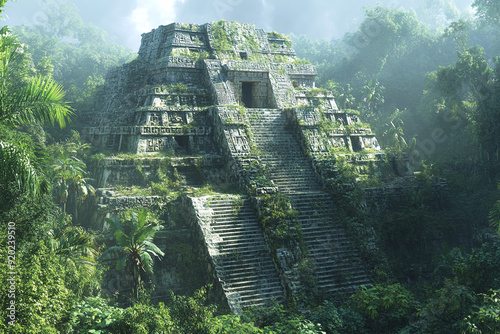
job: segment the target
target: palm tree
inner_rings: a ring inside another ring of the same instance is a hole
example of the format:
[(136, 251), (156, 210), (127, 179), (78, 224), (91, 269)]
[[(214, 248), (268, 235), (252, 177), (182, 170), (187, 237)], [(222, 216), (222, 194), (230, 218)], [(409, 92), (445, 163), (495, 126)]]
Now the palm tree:
[(91, 184), (87, 182), (89, 180), (79, 175), (74, 178), (71, 181), (70, 189), (73, 189), (74, 194), (75, 198), (75, 221), (79, 220), (78, 219), (78, 204), (84, 201), (89, 193), (95, 194), (95, 188)]
[(63, 210), (66, 214), (66, 204), (70, 193), (70, 189), (71, 181), (77, 178), (82, 177), (85, 172), (85, 163), (74, 156), (70, 156), (70, 152), (67, 151), (59, 152), (59, 153), (57, 158), (52, 166), (55, 180), (54, 184), (54, 188), (59, 198), (59, 202), (63, 204)]
[[(69, 106), (64, 100), (64, 93), (61, 85), (55, 82), (50, 78), (42, 76), (29, 79), (25, 82), (11, 72), (11, 66), (16, 57), (23, 53), (21, 45), (14, 38), (10, 36), (7, 27), (2, 27), (0, 31), (0, 123), (12, 127), (29, 124), (34, 122), (54, 124), (56, 121), (61, 127), (65, 126), (73, 112)], [(11, 144), (0, 141), (0, 171), (1, 181), (5, 183), (14, 181), (21, 190), (29, 190), (34, 194), (38, 192), (42, 183), (38, 182), (39, 177), (25, 153), (20, 149)], [(6, 2), (0, 2), (0, 7)]]
[(153, 243), (153, 239), (156, 232), (160, 230), (163, 226), (146, 223), (147, 217), (147, 213), (146, 209), (142, 209), (139, 213), (134, 213), (131, 221), (124, 223), (107, 218), (106, 221), (114, 227), (114, 234), (116, 245), (107, 249), (99, 258), (102, 260), (116, 259), (116, 270), (125, 270), (133, 275), (132, 293), (134, 298), (138, 299), (142, 273), (153, 274), (153, 257), (160, 259), (164, 256), (164, 252), (159, 249), (158, 246)]
[(377, 81), (373, 82), (370, 80), (366, 81), (361, 91), (363, 95), (363, 100), (367, 113), (373, 114), (377, 110), (384, 104), (385, 100), (383, 95), (386, 88)]
[(392, 148), (398, 151), (402, 151), (408, 147), (408, 145), (404, 137), (404, 129), (403, 131), (404, 124), (402, 120), (398, 118), (391, 119), (386, 125), (386, 129), (382, 135), (382, 137), (387, 145)]
[(66, 204), (71, 193), (75, 199), (75, 222), (78, 217), (78, 202), (84, 200), (87, 196), (89, 192), (93, 194), (95, 190), (93, 186), (87, 182), (89, 180), (84, 177), (86, 173), (86, 164), (75, 156), (71, 155), (71, 151), (65, 150), (58, 153), (58, 156), (53, 165), (52, 164), (54, 175), (54, 190), (59, 198), (59, 202), (63, 204), (63, 211), (66, 212)]
[(63, 213), (57, 217), (48, 233), (50, 246), (53, 253), (59, 255), (62, 262), (67, 266), (75, 267), (74, 272), (85, 276), (85, 279), (79, 281), (89, 282), (91, 277), (96, 271), (96, 262), (99, 252), (99, 248), (92, 235), (84, 231), (82, 227), (71, 225), (71, 218), (67, 215)]

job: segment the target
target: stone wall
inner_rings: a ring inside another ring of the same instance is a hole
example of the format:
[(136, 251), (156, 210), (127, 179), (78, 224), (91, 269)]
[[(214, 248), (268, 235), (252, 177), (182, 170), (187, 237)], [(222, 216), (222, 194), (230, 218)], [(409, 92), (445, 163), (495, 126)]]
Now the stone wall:
[[(194, 227), (191, 215), (193, 211), (192, 206), (187, 202), (180, 200), (163, 204), (164, 208), (162, 227), (164, 228), (155, 234), (154, 242), (165, 254), (161, 261), (155, 259), (154, 268), (154, 274), (150, 277), (143, 277), (146, 288), (155, 287), (154, 293), (151, 297), (154, 302), (165, 301), (169, 296), (171, 291), (180, 295), (192, 295), (194, 291), (208, 284), (213, 282), (213, 275), (206, 256), (200, 242), (198, 232)], [(114, 295), (118, 294), (125, 297), (121, 300), (126, 300), (126, 296), (131, 292), (131, 285), (132, 279), (131, 275), (115, 270), (114, 261), (109, 262), (110, 269), (105, 275), (103, 289), (104, 294)]]
[[(97, 188), (115, 187), (118, 185), (128, 187), (135, 185), (144, 187), (153, 182), (160, 182), (157, 172), (160, 170), (164, 173), (175, 168), (180, 174), (186, 184), (191, 184), (199, 182), (195, 178), (203, 178), (202, 171), (206, 171), (212, 174), (211, 170), (220, 170), (224, 160), (218, 155), (203, 155), (205, 156), (184, 157), (142, 157), (126, 158), (112, 157), (101, 160), (89, 165), (92, 177)], [(190, 170), (199, 174), (199, 176), (193, 175), (183, 175), (183, 170)]]
[(203, 224), (210, 224), (211, 219), (211, 215), (209, 212), (205, 215), (200, 211), (195, 209), (197, 199), (185, 196), (180, 199), (182, 206), (182, 211), (184, 219), (189, 224), (196, 246), (194, 255), (199, 259), (204, 275), (204, 279), (207, 283), (212, 285), (212, 301), (223, 307), (221, 310), (222, 311), (227, 307), (229, 311), (229, 304), (221, 284), (217, 276), (216, 269), (216, 265), (213, 261), (210, 255), (210, 240), (207, 239), (203, 229)]
[(183, 48), (192, 51), (199, 52), (208, 51), (208, 47), (206, 35), (206, 25), (201, 26), (193, 24), (172, 23), (172, 24), (165, 26), (160, 26), (148, 33), (142, 35), (141, 46), (139, 50), (139, 58), (145, 60), (152, 60), (165, 57), (172, 55), (173, 51), (178, 48)]

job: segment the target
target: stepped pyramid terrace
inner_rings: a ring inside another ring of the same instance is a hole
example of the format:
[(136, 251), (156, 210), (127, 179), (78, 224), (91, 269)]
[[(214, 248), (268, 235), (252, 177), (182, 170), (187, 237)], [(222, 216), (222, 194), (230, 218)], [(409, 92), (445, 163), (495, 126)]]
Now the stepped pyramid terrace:
[[(235, 313), (248, 307), (288, 301), (313, 290), (325, 297), (353, 292), (358, 286), (371, 284), (371, 270), (362, 263), (360, 252), (351, 241), (336, 207), (330, 185), (341, 172), (338, 162), (352, 166), (360, 179), (379, 175), (385, 163), (385, 156), (369, 126), (361, 121), (355, 111), (340, 111), (332, 93), (315, 87), (316, 68), (296, 57), (289, 38), (278, 33), (265, 31), (244, 23), (220, 21), (201, 25), (174, 23), (143, 34), (137, 59), (109, 72), (104, 88), (96, 101), (94, 111), (83, 116), (85, 138), (105, 153), (93, 166), (99, 197), (93, 219), (100, 222), (105, 217), (115, 217), (120, 210), (137, 207), (162, 208), (165, 227), (154, 240), (167, 255), (155, 265), (155, 273), (150, 281), (157, 287), (152, 298), (160, 302), (169, 292), (188, 293), (208, 283), (213, 284), (219, 302)], [(108, 293), (127, 290), (127, 278), (112, 270), (109, 274)], [(273, 214), (277, 208), (283, 213), (279, 219)]]

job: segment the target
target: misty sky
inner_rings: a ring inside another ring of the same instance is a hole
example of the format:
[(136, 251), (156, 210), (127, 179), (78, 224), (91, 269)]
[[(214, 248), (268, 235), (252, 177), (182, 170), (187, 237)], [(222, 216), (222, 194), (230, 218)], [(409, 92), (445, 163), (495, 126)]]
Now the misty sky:
[[(115, 36), (120, 44), (128, 46), (134, 51), (138, 50), (140, 43), (140, 35), (160, 25), (165, 25), (175, 21), (179, 22), (201, 24), (222, 19), (252, 23), (268, 31), (276, 31), (287, 34), (292, 33), (297, 35), (304, 34), (313, 39), (324, 39), (339, 38), (349, 31), (354, 31), (362, 20), (363, 6), (381, 4), (393, 8), (422, 8), (430, 3), (445, 3), (454, 2), (457, 8), (462, 11), (469, 8), (473, 0), (352, 0), (348, 1), (324, 0), (165, 0), (85, 0), (79, 1), (73, 0), (80, 10), (80, 14), (86, 23), (92, 23), (108, 31), (110, 35)], [(4, 13), (4, 25), (29, 24), (36, 21), (41, 14), (43, 0), (17, 0), (17, 2), (8, 1)]]

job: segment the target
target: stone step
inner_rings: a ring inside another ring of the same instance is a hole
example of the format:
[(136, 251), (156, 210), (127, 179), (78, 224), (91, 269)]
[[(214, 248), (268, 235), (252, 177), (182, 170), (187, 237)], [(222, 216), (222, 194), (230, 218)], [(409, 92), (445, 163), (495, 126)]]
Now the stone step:
[[(240, 290), (262, 290), (266, 288), (278, 286), (281, 285), (277, 282), (271, 282), (264, 278), (260, 278), (252, 279), (252, 277), (239, 277), (231, 281), (231, 289)], [(229, 279), (225, 280), (226, 284), (229, 283)]]
[(224, 281), (226, 284), (231, 283), (230, 289), (238, 289), (240, 290), (244, 288), (249, 289), (250, 288), (263, 290), (267, 287), (276, 290), (275, 287), (281, 284), (277, 281), (269, 281), (267, 278), (271, 272), (271, 270), (268, 272), (263, 272), (262, 275), (253, 275), (252, 272), (244, 272), (230, 275), (223, 273), (220, 276), (220, 280)]
[[(224, 259), (218, 258), (216, 263), (221, 264), (219, 265), (224, 266), (220, 269), (225, 271), (234, 270), (239, 270), (244, 267), (248, 267), (255, 268), (258, 270), (259, 266), (262, 263), (258, 262), (250, 262), (252, 255), (253, 257), (257, 256), (262, 257), (262, 254), (258, 255), (255, 254), (251, 255), (250, 253), (245, 255), (245, 254), (241, 255), (241, 258), (235, 259), (228, 259), (230, 258)], [(248, 261), (243, 261), (245, 259)]]
[(248, 120), (251, 125), (256, 126), (258, 125), (263, 126), (270, 124), (274, 124), (277, 123), (281, 124), (286, 125), (287, 121), (287, 120), (281, 117), (277, 117), (273, 115), (261, 115), (263, 116), (255, 117), (248, 117)]
[(248, 212), (240, 213), (236, 211), (232, 211), (228, 209), (224, 210), (213, 210), (213, 215), (214, 219), (222, 218), (231, 217), (236, 221), (238, 220), (252, 217), (255, 214), (252, 212)]
[(243, 226), (252, 227), (251, 223), (253, 222), (254, 217), (250, 216), (245, 217), (241, 217), (241, 218), (236, 220), (231, 218), (231, 216), (227, 215), (223, 215), (225, 216), (213, 217), (212, 218), (212, 222), (211, 220), (210, 226), (215, 227), (221, 226), (223, 225), (228, 228), (233, 228), (231, 227), (237, 228)]
[(316, 178), (313, 176), (296, 174), (289, 177), (288, 178), (284, 176), (280, 173), (280, 174), (275, 173), (271, 170), (269, 174), (270, 174), (272, 180), (278, 183), (286, 185), (293, 185), (301, 183), (311, 185), (315, 185), (316, 183)]
[[(241, 295), (239, 299), (242, 304), (247, 307), (262, 306), (269, 306), (273, 300), (282, 301), (283, 297), (275, 292), (276, 288), (273, 287), (272, 289), (259, 290), (253, 291), (246, 291)], [(269, 292), (266, 291), (269, 290)]]
[[(344, 233), (326, 233), (324, 232), (328, 230), (325, 228), (323, 229), (319, 228), (310, 228), (304, 227), (306, 228), (302, 228), (303, 236), (303, 238), (307, 239), (308, 238), (314, 238), (314, 239), (319, 241), (324, 240), (331, 242), (335, 242), (344, 240), (348, 240)], [(302, 220), (301, 223), (302, 225)]]
[(238, 221), (233, 220), (229, 217), (224, 217), (226, 218), (220, 218), (216, 220), (212, 220), (211, 224), (209, 225), (215, 229), (219, 229), (222, 227), (231, 229), (232, 228), (238, 228), (244, 226), (248, 228), (252, 228), (251, 224), (254, 220), (250, 217), (244, 219), (236, 220)]
[(260, 281), (260, 286), (266, 286), (262, 288), (249, 286), (236, 286), (238, 287), (228, 289), (231, 293), (235, 293), (235, 292), (240, 294), (239, 299), (241, 301), (251, 301), (255, 300), (264, 301), (264, 296), (267, 299), (272, 298), (276, 298), (276, 296), (280, 296), (279, 291), (279, 286), (275, 285), (267, 285), (270, 283)]
[(248, 225), (248, 221), (242, 221), (242, 222), (227, 224), (223, 224), (226, 222), (211, 223), (210, 225), (214, 231), (218, 233), (227, 231), (229, 229), (233, 230), (238, 233), (243, 232), (248, 232), (253, 231), (260, 232), (260, 229), (256, 227), (250, 227), (246, 225)]
[(305, 174), (294, 174), (287, 178), (280, 173), (275, 172), (274, 170), (270, 170), (269, 173), (270, 177), (276, 182), (278, 182), (282, 184), (290, 184), (305, 183), (313, 185), (317, 184), (315, 176), (313, 176)]
[(301, 153), (294, 153), (290, 155), (289, 151), (288, 151), (281, 156), (277, 155), (269, 156), (265, 154), (260, 154), (259, 157), (260, 160), (265, 162), (268, 164), (275, 164), (279, 166), (282, 166), (287, 163), (290, 162), (297, 164), (303, 163), (303, 164), (308, 166), (310, 165), (312, 169), (312, 165), (310, 161), (307, 157), (301, 157), (299, 154)]
[(262, 244), (263, 248), (266, 244), (258, 241), (256, 242), (252, 241), (259, 235), (256, 233), (243, 237), (239, 235), (233, 234), (230, 235), (228, 234), (220, 236), (220, 242), (217, 243), (218, 246), (226, 248), (235, 246), (239, 249), (259, 244)]
[(230, 225), (218, 225), (210, 224), (219, 236), (223, 236), (231, 234), (240, 235), (243, 231), (246, 235), (247, 234), (251, 233), (257, 235), (257, 236), (261, 234), (261, 230), (259, 228), (246, 226), (248, 224)]
[(259, 275), (262, 276), (266, 277), (266, 276), (262, 274), (262, 273), (267, 274), (270, 269), (271, 271), (275, 269), (274, 264), (269, 261), (269, 262), (262, 263), (258, 262), (253, 263), (254, 266), (246, 265), (248, 266), (238, 268), (234, 268), (230, 271), (224, 273), (224, 275), (235, 276), (237, 276), (243, 274), (248, 275), (248, 273), (250, 273), (263, 272)]
[(274, 299), (282, 300), (283, 298), (282, 294), (280, 293), (281, 287), (277, 285), (269, 285), (265, 288), (259, 288), (259, 286), (267, 285), (267, 282), (258, 282), (255, 286), (250, 285), (236, 286), (232, 283), (225, 282), (223, 285), (227, 290), (228, 294), (231, 295), (238, 294), (238, 301), (247, 305), (243, 306), (255, 306), (255, 302), (263, 302), (268, 304)]
[(264, 241), (259, 241), (253, 242), (246, 240), (242, 239), (241, 241), (234, 241), (228, 240), (224, 242), (217, 243), (217, 246), (221, 252), (221, 254), (231, 254), (235, 253), (241, 256), (244, 254), (249, 254), (249, 253), (253, 254), (255, 248), (266, 249), (266, 245)]

